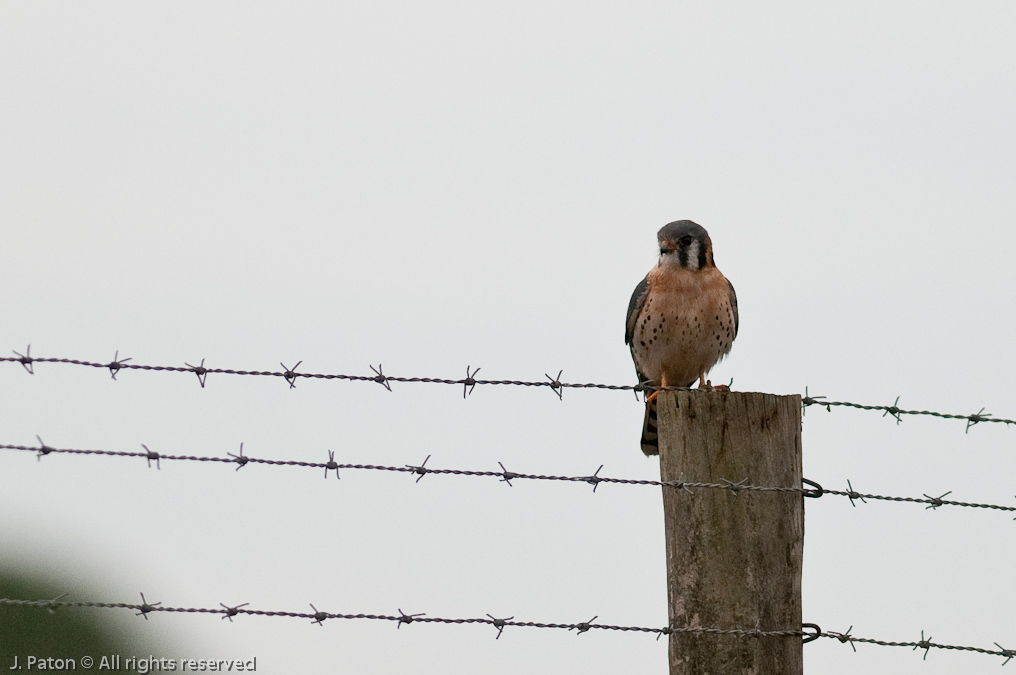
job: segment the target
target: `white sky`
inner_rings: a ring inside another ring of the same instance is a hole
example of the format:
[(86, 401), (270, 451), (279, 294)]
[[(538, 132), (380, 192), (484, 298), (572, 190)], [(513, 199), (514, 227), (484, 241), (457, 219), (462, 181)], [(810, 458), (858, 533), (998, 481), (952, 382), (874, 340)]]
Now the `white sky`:
[[(564, 368), (563, 380), (632, 384), (635, 374), (621, 335), (628, 296), (654, 261), (655, 231), (673, 219), (692, 218), (710, 230), (718, 264), (738, 290), (742, 328), (731, 355), (711, 376), (742, 390), (811, 394), (950, 412), (1016, 416), (1012, 351), (1016, 188), (1016, 10), (1010, 2), (547, 3), (518, 0), (508, 3), (104, 3), (0, 2), (0, 349), (105, 361), (119, 351), (141, 363), (268, 369), (302, 360), (306, 371), (365, 374), (380, 361), (389, 375), (459, 377), (470, 364), (490, 378), (535, 379)], [(317, 470), (172, 463), (149, 471), (143, 460), (0, 453), (0, 543), (4, 565), (67, 577), (92, 589), (90, 599), (210, 607), (222, 602), (275, 610), (426, 614), (447, 617), (515, 616), (519, 620), (661, 626), (667, 621), (661, 497), (653, 488), (525, 483), (352, 472), (325, 481)], [(466, 401), (457, 387), (300, 381), (292, 391), (280, 380), (210, 376), (203, 391), (193, 375), (123, 372), (115, 383), (102, 371), (42, 364), (33, 378), (11, 363), (0, 368), (0, 442), (94, 448), (221, 456), (243, 446), (251, 456), (349, 462), (445, 467), (555, 473), (657, 478), (658, 463), (638, 450), (642, 407), (626, 392), (480, 388)], [(943, 643), (1015, 647), (1012, 514), (885, 503), (858, 504), (833, 496), (807, 503), (803, 618), (830, 630), (901, 642), (926, 634)], [(256, 656), (263, 673), (666, 672), (666, 643), (645, 635), (508, 628), (497, 642), (494, 628), (298, 620), (161, 615), (125, 623), (139, 635), (169, 640), (166, 657)], [(900, 426), (871, 412), (810, 409), (804, 424), (804, 475), (827, 486), (906, 496), (946, 493), (959, 500), (1013, 504), (1016, 429), (908, 416)], [(859, 646), (821, 640), (804, 647), (808, 673), (917, 672), (928, 675), (998, 669), (997, 657)]]

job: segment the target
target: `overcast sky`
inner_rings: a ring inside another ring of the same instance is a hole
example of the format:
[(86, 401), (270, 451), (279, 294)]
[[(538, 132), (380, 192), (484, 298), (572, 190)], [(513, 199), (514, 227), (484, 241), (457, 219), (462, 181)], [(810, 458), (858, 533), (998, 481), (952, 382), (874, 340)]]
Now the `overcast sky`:
[[(272, 370), (302, 360), (304, 371), (408, 376), (461, 377), (468, 364), (490, 378), (539, 380), (562, 369), (564, 381), (633, 384), (636, 376), (621, 335), (629, 294), (655, 261), (655, 232), (670, 220), (692, 219), (710, 230), (717, 264), (737, 288), (742, 326), (732, 353), (711, 375), (741, 391), (820, 394), (843, 400), (954, 412), (1016, 417), (1013, 292), (1016, 287), (1016, 8), (1009, 2), (515, 2), (262, 3), (0, 2), (0, 349), (106, 362), (118, 351), (140, 363)], [(67, 579), (76, 599), (205, 607), (248, 602), (253, 609), (467, 616), (663, 627), (667, 617), (662, 499), (654, 487), (519, 482), (350, 471), (325, 480), (320, 470), (163, 462), (160, 471), (138, 459), (5, 453), (0, 454), (0, 544), (4, 567)], [(221, 456), (228, 452), (283, 459), (400, 465), (432, 458), (427, 466), (574, 475), (659, 478), (658, 462), (638, 449), (643, 406), (628, 392), (480, 387), (466, 401), (456, 386), (361, 383), (210, 376), (203, 390), (191, 373), (121, 372), (39, 364), (31, 377), (18, 364), (0, 364), (0, 444), (33, 444), (37, 433), (51, 446)], [(807, 502), (803, 618), (828, 630), (900, 642), (926, 635), (949, 644), (1015, 647), (1016, 525), (1009, 513), (827, 498)], [(463, 626), (350, 622), (161, 614), (123, 621), (127, 631), (168, 641), (164, 657), (255, 657), (265, 673), (667, 672), (666, 641), (642, 634), (563, 631)], [(804, 474), (827, 486), (914, 497), (944, 494), (963, 501), (1015, 504), (1016, 428), (918, 417), (811, 408), (804, 420)], [(804, 646), (808, 673), (911, 672), (929, 675), (998, 669), (996, 656), (845, 645), (825, 639)]]

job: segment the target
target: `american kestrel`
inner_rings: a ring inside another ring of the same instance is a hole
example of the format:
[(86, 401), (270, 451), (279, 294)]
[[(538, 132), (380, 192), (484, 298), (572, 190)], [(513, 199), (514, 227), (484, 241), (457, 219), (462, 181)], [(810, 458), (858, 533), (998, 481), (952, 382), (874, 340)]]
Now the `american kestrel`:
[[(705, 376), (713, 366), (729, 352), (738, 330), (738, 308), (734, 288), (714, 264), (711, 240), (706, 230), (689, 219), (667, 224), (657, 233), (660, 250), (659, 262), (635, 288), (627, 312), (625, 341), (629, 346), (640, 382), (658, 386), (690, 387), (698, 378), (701, 388), (710, 388)], [(645, 455), (659, 454), (655, 400), (658, 391), (647, 397), (641, 444)]]

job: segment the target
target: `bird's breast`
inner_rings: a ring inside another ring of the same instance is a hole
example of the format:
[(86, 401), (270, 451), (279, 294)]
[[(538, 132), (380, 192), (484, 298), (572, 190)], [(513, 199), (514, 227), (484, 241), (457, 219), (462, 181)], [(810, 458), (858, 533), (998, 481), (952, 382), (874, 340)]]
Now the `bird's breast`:
[(706, 373), (730, 350), (735, 333), (733, 309), (730, 303), (729, 286), (724, 276), (714, 267), (694, 271), (675, 267), (658, 266), (648, 274), (649, 290), (633, 331), (632, 354), (640, 371), (657, 384), (665, 376), (669, 386), (690, 386), (702, 374)]

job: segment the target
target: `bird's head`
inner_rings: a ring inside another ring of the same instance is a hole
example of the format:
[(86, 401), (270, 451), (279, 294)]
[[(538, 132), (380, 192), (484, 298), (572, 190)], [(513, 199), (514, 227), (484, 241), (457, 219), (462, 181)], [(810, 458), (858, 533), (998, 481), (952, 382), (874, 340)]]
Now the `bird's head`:
[(691, 270), (696, 270), (714, 266), (713, 255), (711, 241), (707, 232), (703, 227), (689, 220), (683, 220), (670, 223), (659, 230), (658, 239), (660, 250), (660, 264), (673, 266)]

